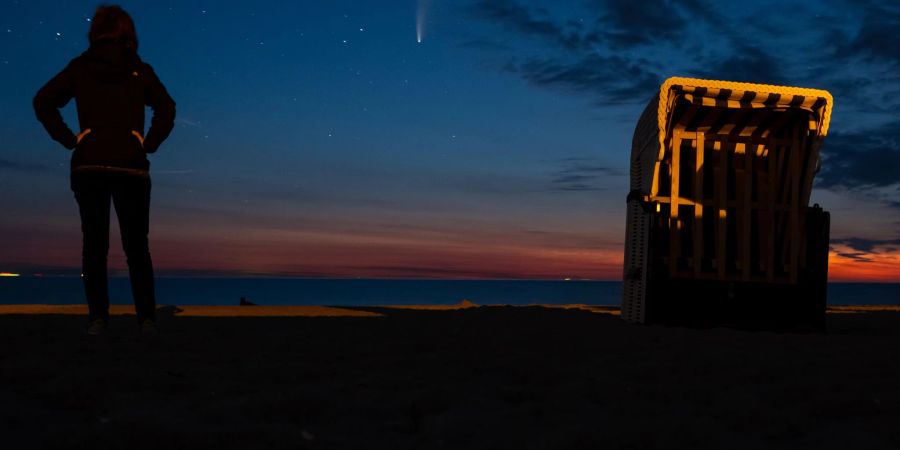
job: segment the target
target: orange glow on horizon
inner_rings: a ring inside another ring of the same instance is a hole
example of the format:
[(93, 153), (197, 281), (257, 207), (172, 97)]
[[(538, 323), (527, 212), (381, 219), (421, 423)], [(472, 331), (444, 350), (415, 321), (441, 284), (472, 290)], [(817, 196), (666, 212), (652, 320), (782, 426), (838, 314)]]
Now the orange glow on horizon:
[[(329, 230), (316, 226), (296, 230), (246, 227), (238, 237), (230, 229), (211, 226), (171, 229), (163, 222), (151, 238), (151, 250), (157, 272), (181, 275), (323, 277), (356, 278), (509, 279), (582, 279), (619, 281), (622, 275), (623, 251), (621, 242), (616, 241), (622, 230), (607, 230), (605, 238), (590, 230), (538, 234), (518, 233), (513, 230), (501, 234), (486, 226), (461, 232), (451, 228), (408, 231), (369, 227), (353, 230), (340, 228)], [(10, 268), (2, 277), (46, 271), (38, 269), (47, 264), (57, 269), (69, 268), (74, 275), (80, 267), (80, 242), (76, 232), (62, 233), (53, 229), (53, 233), (11, 243), (10, 254), (21, 255), (15, 261), (0, 261)], [(830, 254), (829, 282), (900, 282), (900, 254), (887, 247), (874, 248), (872, 252), (861, 253), (840, 244), (832, 244), (834, 249)], [(109, 265), (110, 270), (123, 271), (127, 268), (121, 246), (110, 244)], [(39, 252), (25, 251), (40, 245), (46, 246)], [(859, 253), (860, 257), (840, 256)]]
[(870, 282), (900, 282), (900, 255), (893, 253), (866, 253), (863, 257), (865, 261), (840, 255), (839, 252), (833, 251), (829, 255), (829, 281)]

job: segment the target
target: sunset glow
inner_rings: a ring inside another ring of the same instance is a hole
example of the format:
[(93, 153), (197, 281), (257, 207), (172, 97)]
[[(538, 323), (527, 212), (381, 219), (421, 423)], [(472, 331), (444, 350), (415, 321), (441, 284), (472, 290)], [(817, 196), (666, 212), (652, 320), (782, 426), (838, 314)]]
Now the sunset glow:
[(864, 256), (854, 258), (843, 256), (838, 252), (832, 251), (829, 256), (829, 280), (833, 281), (876, 282), (900, 282), (900, 256), (896, 253), (871, 253)]

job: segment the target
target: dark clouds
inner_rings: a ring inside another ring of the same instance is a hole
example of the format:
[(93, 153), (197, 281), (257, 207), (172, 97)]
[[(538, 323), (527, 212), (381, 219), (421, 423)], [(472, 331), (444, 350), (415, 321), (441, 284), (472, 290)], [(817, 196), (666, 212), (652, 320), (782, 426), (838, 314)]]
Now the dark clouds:
[[(819, 78), (835, 96), (842, 108), (847, 108), (855, 112), (894, 114), (900, 105), (900, 74), (897, 70), (900, 66), (900, 46), (896, 45), (897, 31), (900, 27), (900, 6), (886, 2), (862, 0), (838, 6), (838, 12), (820, 20), (823, 31), (819, 44), (822, 57), (812, 62), (816, 68), (810, 75)], [(847, 10), (861, 13), (856, 20), (848, 20)], [(847, 23), (854, 25), (850, 30), (846, 28)]]
[(663, 41), (678, 41), (683, 40), (686, 28), (690, 26), (691, 21), (702, 21), (711, 16), (710, 10), (697, 0), (676, 2), (663, 0), (643, 0), (638, 7), (633, 0), (593, 0), (588, 2), (590, 9), (600, 15), (595, 34), (601, 36), (603, 41), (612, 49), (620, 50), (645, 45), (650, 45)]
[(643, 65), (618, 56), (609, 57), (596, 56), (575, 61), (533, 58), (519, 64), (509, 63), (504, 70), (518, 74), (533, 85), (577, 93), (590, 93), (597, 102), (603, 104), (631, 102), (636, 98), (643, 99), (645, 93), (651, 93), (657, 90), (661, 81), (658, 76), (647, 71)]
[(890, 251), (900, 251), (900, 239), (879, 240), (875, 239), (851, 238), (846, 238), (844, 239), (832, 239), (832, 243), (845, 245), (860, 252), (871, 253), (878, 249)]
[(601, 164), (591, 158), (565, 158), (557, 161), (558, 169), (552, 174), (551, 185), (551, 190), (561, 192), (584, 191), (598, 191), (607, 189), (610, 184), (606, 181), (611, 177), (620, 177), (624, 175), (618, 170)]
[(822, 151), (823, 161), (822, 168), (817, 177), (817, 187), (833, 189), (838, 188), (850, 189), (867, 188), (878, 188), (900, 183), (900, 121), (895, 121), (872, 129), (862, 130), (852, 132), (836, 133), (826, 138)]
[(864, 18), (858, 34), (847, 45), (842, 52), (846, 56), (854, 55), (862, 56), (872, 60), (891, 63), (895, 65), (900, 63), (900, 46), (896, 45), (898, 29), (900, 31), (900, 6), (889, 2), (863, 2), (868, 3), (866, 7), (867, 13)]
[[(586, 94), (597, 104), (632, 102), (637, 98), (643, 101), (645, 92), (650, 92), (659, 85), (659, 76), (643, 60), (602, 53), (608, 42), (614, 41), (616, 46), (624, 46), (644, 41), (646, 37), (645, 24), (639, 23), (633, 28), (623, 16), (624, 10), (603, 18), (603, 13), (588, 14), (588, 17), (599, 17), (593, 20), (554, 19), (547, 11), (539, 8), (530, 8), (514, 0), (480, 0), (472, 4), (471, 11), (475, 16), (507, 29), (530, 41), (545, 44), (524, 53), (513, 53), (502, 67), (504, 71), (515, 74), (534, 85), (576, 94)], [(603, 22), (622, 22), (606, 31)]]
[[(698, 0), (676, 2), (661, 0), (644, 1), (639, 8), (630, 0), (595, 0), (583, 2), (581, 11), (567, 11), (580, 19), (560, 18), (541, 8), (531, 8), (516, 0), (477, 0), (470, 9), (474, 16), (512, 32), (530, 43), (511, 54), (503, 67), (506, 72), (516, 74), (533, 85), (590, 97), (591, 101), (600, 106), (625, 103), (643, 103), (651, 96), (665, 77), (678, 74), (755, 82), (780, 83), (785, 80), (780, 61), (762, 48), (739, 38), (722, 20), (711, 6)], [(674, 67), (658, 54), (691, 47), (690, 57), (681, 62), (681, 67)], [(689, 31), (699, 25), (715, 25), (717, 32), (700, 40)], [(529, 45), (536, 42), (544, 46)]]
[(645, 45), (651, 45), (661, 41), (675, 41), (683, 39), (685, 30), (693, 23), (712, 20), (717, 17), (713, 10), (699, 0), (692, 0), (676, 2), (663, 0), (643, 0), (638, 8), (633, 0), (592, 0), (584, 2), (584, 9), (577, 20), (572, 18), (562, 19), (553, 17), (545, 8), (532, 8), (517, 0), (475, 0), (469, 10), (477, 17), (486, 19), (515, 32), (550, 42), (572, 51), (591, 50), (600, 45), (619, 50)]
[(473, 3), (471, 10), (474, 16), (490, 20), (508, 29), (524, 35), (546, 40), (570, 50), (578, 50), (590, 45), (597, 38), (593, 35), (582, 36), (580, 27), (577, 23), (569, 22), (561, 24), (550, 18), (548, 12), (543, 9), (531, 9), (514, 0), (479, 0)]
[[(832, 123), (832, 134), (826, 138), (822, 153), (823, 159), (822, 168), (816, 179), (816, 187), (838, 191), (847, 190), (875, 199), (896, 210), (900, 210), (900, 190), (889, 188), (894, 185), (900, 185), (900, 120), (896, 119), (897, 109), (900, 105), (900, 79), (896, 71), (900, 66), (900, 46), (896, 45), (897, 31), (900, 27), (900, 5), (874, 1), (862, 1), (851, 4), (858, 11), (863, 11), (857, 31), (847, 33), (840, 31), (833, 32), (828, 42), (823, 43), (832, 65), (824, 74), (842, 113), (845, 107), (851, 114), (865, 113), (888, 118), (881, 125), (848, 130), (841, 122)], [(862, 239), (852, 242), (858, 250), (867, 251)]]
[(760, 48), (745, 44), (739, 44), (728, 56), (723, 59), (711, 62), (709, 69), (703, 68), (698, 69), (697, 75), (702, 78), (733, 80), (755, 83), (772, 84), (796, 84), (787, 79), (782, 71), (783, 63), (769, 53)]

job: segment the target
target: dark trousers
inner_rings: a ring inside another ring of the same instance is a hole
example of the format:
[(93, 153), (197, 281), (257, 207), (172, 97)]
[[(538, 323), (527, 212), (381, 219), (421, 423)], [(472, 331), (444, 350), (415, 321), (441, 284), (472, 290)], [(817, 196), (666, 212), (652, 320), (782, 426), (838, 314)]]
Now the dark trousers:
[(151, 184), (149, 178), (127, 174), (105, 173), (73, 173), (71, 186), (79, 207), (83, 240), (82, 265), (83, 282), (91, 320), (99, 318), (109, 319), (109, 298), (107, 280), (107, 258), (109, 243), (110, 203), (114, 205), (118, 219), (124, 251), (126, 255), (136, 313), (138, 320), (155, 319), (155, 300), (154, 277), (148, 242), (149, 224), (149, 211)]

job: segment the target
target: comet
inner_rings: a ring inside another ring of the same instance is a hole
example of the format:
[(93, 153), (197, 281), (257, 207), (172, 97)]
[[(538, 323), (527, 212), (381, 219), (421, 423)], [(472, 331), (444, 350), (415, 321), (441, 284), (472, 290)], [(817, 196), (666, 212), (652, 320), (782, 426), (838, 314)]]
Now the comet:
[(430, 0), (417, 0), (416, 23), (416, 35), (417, 43), (422, 43), (424, 38), (427, 15), (430, 4)]

